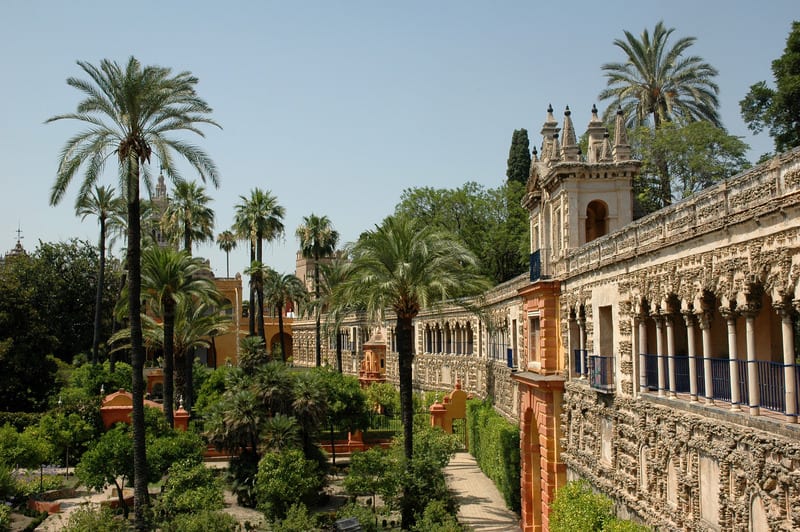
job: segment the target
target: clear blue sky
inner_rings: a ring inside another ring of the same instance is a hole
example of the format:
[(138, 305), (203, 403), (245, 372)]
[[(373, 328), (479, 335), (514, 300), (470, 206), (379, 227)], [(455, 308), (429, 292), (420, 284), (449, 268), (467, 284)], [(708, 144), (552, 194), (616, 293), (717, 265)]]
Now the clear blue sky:
[[(6, 0), (0, 3), (0, 100), (3, 106), (0, 127), (0, 254), (13, 248), (19, 223), (27, 250), (39, 242), (77, 237), (96, 242), (97, 221), (76, 219), (72, 210), (77, 186), (72, 186), (60, 206), (50, 208), (48, 200), (61, 146), (80, 126), (66, 121), (43, 126), (48, 116), (73, 111), (80, 95), (64, 83), (68, 76), (82, 77), (76, 59), (96, 63), (105, 58), (123, 62), (132, 54), (143, 62), (191, 71), (199, 77), (198, 93), (210, 103), (223, 130), (207, 129), (207, 138), (196, 140), (214, 158), (221, 171), (221, 188), (210, 191), (217, 218), (215, 233), (229, 228), (237, 199), (255, 186), (271, 190), (286, 209), (286, 241), (266, 248), (266, 261), (278, 271), (293, 272), (297, 241), (293, 234), (305, 214), (327, 214), (345, 241), (352, 241), (392, 212), (404, 188), (425, 186), (454, 188), (472, 180), (492, 188), (503, 183), (512, 130), (525, 127), (537, 146), (546, 108), (551, 102), (559, 115), (569, 104), (579, 135), (588, 121), (590, 108), (605, 85), (601, 64), (625, 59), (612, 43), (626, 29), (637, 34), (661, 20), (679, 36), (698, 37), (691, 50), (719, 69), (721, 116), (728, 130), (751, 144), (750, 160), (773, 148), (769, 136), (751, 137), (740, 118), (738, 102), (757, 80), (772, 81), (770, 62), (781, 55), (793, 19), (800, 19), (797, 0), (628, 2), (438, 1), (381, 2), (377, 1), (232, 2), (143, 0), (135, 2)], [(210, 258), (216, 274), (225, 275), (225, 256), (213, 244), (195, 252)], [(242, 245), (231, 256), (231, 273), (245, 269), (249, 255)], [(102, 183), (116, 185), (116, 172), (111, 165)]]

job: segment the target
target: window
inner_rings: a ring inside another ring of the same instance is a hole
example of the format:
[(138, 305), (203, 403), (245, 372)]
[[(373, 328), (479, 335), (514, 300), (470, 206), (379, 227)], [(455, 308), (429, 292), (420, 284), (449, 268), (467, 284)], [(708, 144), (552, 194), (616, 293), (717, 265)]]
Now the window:
[(540, 351), (540, 340), (541, 336), (540, 319), (538, 315), (533, 316), (529, 316), (529, 361), (538, 365), (541, 363), (539, 349)]
[(598, 200), (594, 200), (587, 205), (585, 226), (586, 240), (587, 243), (608, 233), (608, 210), (607, 205), (603, 202)]

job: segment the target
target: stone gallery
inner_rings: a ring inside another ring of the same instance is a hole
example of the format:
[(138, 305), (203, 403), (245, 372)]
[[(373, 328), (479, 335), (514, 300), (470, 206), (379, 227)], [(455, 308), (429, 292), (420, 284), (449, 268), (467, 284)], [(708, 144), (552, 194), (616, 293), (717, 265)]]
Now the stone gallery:
[[(541, 148), (534, 152), (524, 203), (530, 214), (531, 272), (494, 288), (473, 301), (478, 310), (455, 306), (423, 311), (415, 321), (414, 385), (420, 390), (452, 390), (458, 381), (466, 392), (491, 399), (497, 409), (521, 428), (522, 529), (526, 531), (547, 530), (550, 505), (557, 489), (571, 479), (582, 478), (615, 501), (619, 514), (664, 529), (717, 530), (800, 530), (800, 427), (797, 423), (800, 380), (796, 355), (800, 295), (800, 150), (787, 152), (671, 206), (634, 220), (632, 185), (641, 164), (632, 158), (620, 113), (614, 138), (610, 138), (594, 110), (587, 129), (588, 149), (581, 153), (568, 109), (560, 125), (549, 108), (543, 128)], [(343, 323), (344, 371), (358, 373), (371, 330), (363, 316), (352, 315)], [(293, 324), (294, 364), (315, 365), (314, 322), (296, 319)], [(397, 355), (391, 316), (383, 325), (386, 350), (384, 376), (397, 383)], [(323, 357), (333, 361), (336, 341), (324, 346)]]

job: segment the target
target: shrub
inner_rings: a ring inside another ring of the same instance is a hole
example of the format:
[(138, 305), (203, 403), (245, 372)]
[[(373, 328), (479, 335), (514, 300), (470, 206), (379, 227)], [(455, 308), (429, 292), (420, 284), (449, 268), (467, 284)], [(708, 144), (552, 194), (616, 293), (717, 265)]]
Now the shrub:
[(87, 363), (78, 367), (72, 372), (70, 385), (74, 387), (81, 388), (90, 396), (100, 396), (101, 386), (107, 395), (121, 389), (129, 389), (132, 381), (132, 367), (128, 364), (121, 362), (117, 362), (113, 374), (110, 370), (110, 361), (105, 361), (104, 363), (95, 365)]
[(507, 506), (515, 512), (520, 512), (520, 453), (519, 426), (508, 422), (495, 411), (491, 403), (470, 399), (467, 403), (467, 427), (470, 452), (476, 459), (481, 469), (494, 483), (503, 496)]
[(0, 462), (0, 501), (6, 500), (15, 496), (16, 494), (16, 482), (9, 468)]
[(301, 503), (297, 504), (293, 504), (288, 510), (284, 519), (275, 521), (271, 523), (271, 528), (272, 532), (315, 532), (319, 530), (318, 526), (317, 519), (314, 515), (310, 515), (305, 505)]
[(324, 485), (324, 477), (320, 472), (317, 462), (306, 459), (302, 451), (294, 449), (290, 449), (279, 453), (273, 452), (266, 453), (259, 463), (255, 486), (258, 506), (270, 519), (282, 519), (293, 504), (300, 503), (309, 504), (315, 502), (318, 494)]
[(353, 502), (341, 507), (337, 512), (336, 518), (338, 519), (357, 518), (364, 532), (378, 532), (377, 519), (377, 514), (369, 507)]
[(161, 529), (164, 532), (229, 532), (233, 530), (237, 530), (238, 523), (234, 517), (226, 513), (219, 511), (204, 510), (194, 514), (181, 514), (177, 516), (170, 522), (163, 525)]
[(10, 412), (2, 411), (0, 414), (0, 427), (9, 424), (17, 431), (23, 431), (26, 427), (38, 424), (39, 419), (42, 415), (41, 413), (27, 412)]
[(10, 529), (11, 521), (10, 515), (12, 510), (6, 505), (0, 504), (0, 531), (4, 532)]
[(577, 530), (587, 531), (602, 531), (606, 523), (614, 518), (612, 501), (603, 495), (594, 492), (585, 480), (570, 482), (558, 490), (550, 510), (550, 530), (554, 532), (569, 532)]
[(16, 487), (17, 495), (25, 497), (29, 497), (40, 493), (43, 491), (47, 491), (61, 489), (64, 484), (64, 479), (59, 475), (40, 475), (39, 471), (32, 470), (26, 474), (17, 478), (16, 483)]
[(635, 523), (631, 521), (622, 520), (617, 518), (613, 518), (605, 524), (603, 532), (648, 532), (650, 529), (646, 526)]
[(417, 521), (412, 530), (416, 532), (462, 532), (463, 529), (454, 516), (451, 510), (449, 510), (444, 502), (439, 500), (433, 500), (426, 506), (422, 515), (417, 516)]
[(114, 511), (107, 507), (95, 508), (87, 506), (82, 506), (71, 513), (66, 526), (63, 530), (67, 532), (123, 532), (131, 530), (130, 523), (115, 515)]
[(180, 514), (219, 510), (224, 507), (222, 483), (213, 470), (207, 468), (201, 463), (190, 461), (181, 461), (169, 468), (167, 478), (163, 485), (163, 492), (156, 505), (156, 512), (160, 519), (167, 521), (171, 521)]

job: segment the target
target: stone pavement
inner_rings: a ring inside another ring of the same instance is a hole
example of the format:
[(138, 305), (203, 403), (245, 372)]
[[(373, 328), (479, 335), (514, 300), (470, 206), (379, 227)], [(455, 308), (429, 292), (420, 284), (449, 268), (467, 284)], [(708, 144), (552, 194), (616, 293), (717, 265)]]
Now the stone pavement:
[(458, 517), (459, 522), (476, 532), (519, 532), (520, 517), (508, 509), (502, 496), (493, 483), (479, 468), (473, 456), (467, 452), (458, 452), (444, 470), (448, 487), (453, 491), (460, 506)]

